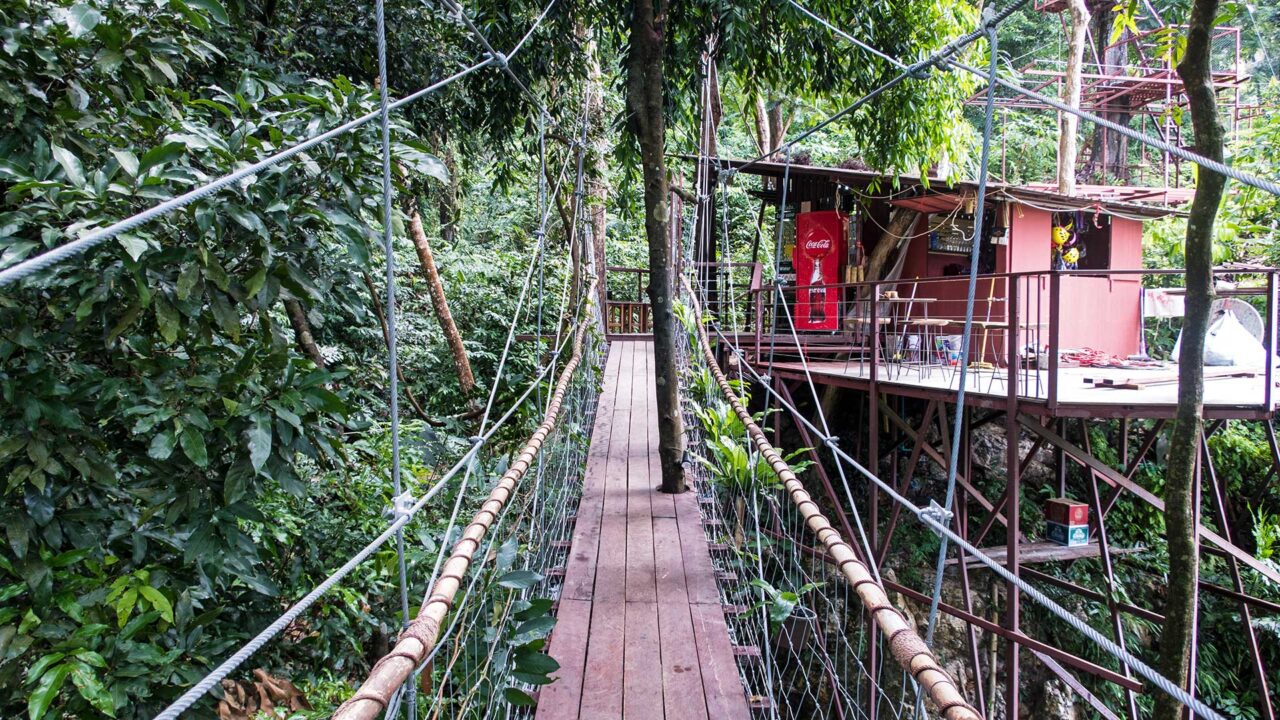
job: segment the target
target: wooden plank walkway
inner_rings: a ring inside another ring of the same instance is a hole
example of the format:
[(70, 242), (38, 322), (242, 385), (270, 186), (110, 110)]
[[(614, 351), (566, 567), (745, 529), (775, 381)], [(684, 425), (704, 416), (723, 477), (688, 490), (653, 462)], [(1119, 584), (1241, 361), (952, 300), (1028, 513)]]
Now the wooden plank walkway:
[(561, 665), (554, 682), (540, 690), (537, 720), (588, 719), (746, 720), (750, 713), (736, 667), (695, 494), (667, 495), (657, 492), (659, 477), (652, 342), (616, 341), (611, 344), (587, 462), (583, 492), (549, 652)]

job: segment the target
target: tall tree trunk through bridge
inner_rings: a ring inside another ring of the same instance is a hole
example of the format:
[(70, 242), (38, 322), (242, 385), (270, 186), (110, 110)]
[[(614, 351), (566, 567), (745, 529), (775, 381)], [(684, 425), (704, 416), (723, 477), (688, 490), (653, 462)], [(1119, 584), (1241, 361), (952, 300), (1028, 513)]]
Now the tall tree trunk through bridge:
[(668, 3), (664, 0), (635, 0), (630, 30), (630, 55), (627, 68), (627, 101), (631, 126), (639, 145), (643, 174), (646, 237), (648, 243), (650, 278), (649, 295), (651, 304), (655, 355), (654, 365), (663, 492), (678, 493), (685, 491), (683, 460), (684, 442), (675, 353), (675, 319), (672, 310), (672, 250), (668, 236), (668, 209), (670, 186), (665, 163), (664, 71), (664, 48)]

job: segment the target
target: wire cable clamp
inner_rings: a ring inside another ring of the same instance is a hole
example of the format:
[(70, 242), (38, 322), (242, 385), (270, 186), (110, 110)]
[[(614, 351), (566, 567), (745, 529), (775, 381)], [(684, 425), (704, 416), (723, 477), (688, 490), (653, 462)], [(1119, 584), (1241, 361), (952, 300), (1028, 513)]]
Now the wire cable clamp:
[(396, 520), (401, 518), (411, 516), (413, 507), (418, 499), (411, 491), (407, 490), (392, 499), (392, 505), (389, 511), (389, 516)]
[[(931, 499), (929, 506), (921, 509), (919, 515), (921, 519), (932, 526), (936, 525), (942, 528), (949, 527), (950, 521), (952, 517), (952, 513), (938, 504), (936, 500)], [(935, 533), (942, 535), (939, 527), (933, 527)]]

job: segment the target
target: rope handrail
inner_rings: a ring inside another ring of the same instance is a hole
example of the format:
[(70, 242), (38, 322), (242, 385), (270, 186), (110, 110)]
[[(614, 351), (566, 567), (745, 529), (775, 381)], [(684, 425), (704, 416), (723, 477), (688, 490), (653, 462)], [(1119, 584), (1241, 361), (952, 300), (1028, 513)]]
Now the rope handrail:
[(212, 671), (156, 716), (153, 720), (175, 720), (215, 686), (271, 640), (382, 546), (402, 528), (464, 468), (470, 467), (472, 460), (494, 435), (513, 417), (552, 369), (549, 365), (528, 383), (522, 393), (489, 429), (474, 439), (470, 447), (423, 495), (419, 496), (409, 508), (360, 551)]
[[(358, 690), (334, 714), (335, 720), (373, 720), (386, 708), (392, 697), (433, 648), (442, 624), (473, 561), (475, 552), (491, 526), (514, 493), (516, 487), (532, 464), (547, 437), (556, 427), (563, 399), (581, 361), (584, 341), (590, 324), (580, 320), (573, 342), (573, 354), (565, 366), (557, 383), (543, 421), (524, 446), (515, 461), (494, 487), (457, 542), (430, 595), (418, 615), (403, 633), (394, 648), (376, 663)], [(589, 308), (596, 284), (593, 278), (584, 296)]]
[[(902, 495), (891, 485), (860, 463), (841, 448), (833, 444), (830, 450), (837, 458), (873, 483), (893, 501), (901, 506), (913, 517), (936, 533), (947, 538), (964, 552), (965, 557), (984, 566), (1003, 580), (1017, 586), (1020, 591), (1096, 644), (1109, 654), (1125, 664), (1162, 691), (1172, 696), (1195, 713), (1197, 717), (1213, 720), (1224, 720), (1222, 715), (1116, 643), (1103, 635), (1087, 623), (1009, 570), (951, 529), (945, 519), (947, 515), (940, 506), (920, 507)], [(820, 434), (820, 430), (790, 402), (784, 398), (771, 386), (768, 376), (760, 374), (746, 359), (745, 353), (736, 345), (713, 323), (717, 336), (739, 360), (740, 364), (767, 393), (798, 422), (811, 431)]]
[(929, 694), (946, 720), (981, 720), (981, 716), (964, 698), (956, 684), (901, 612), (893, 607), (883, 587), (823, 514), (789, 465), (770, 443), (734, 390), (716, 361), (703, 323), (701, 306), (686, 278), (682, 278), (693, 312), (701, 352), (725, 398), (748, 431), (757, 448), (765, 458), (809, 527), (822, 544), (841, 574), (849, 583), (888, 640), (893, 657)]

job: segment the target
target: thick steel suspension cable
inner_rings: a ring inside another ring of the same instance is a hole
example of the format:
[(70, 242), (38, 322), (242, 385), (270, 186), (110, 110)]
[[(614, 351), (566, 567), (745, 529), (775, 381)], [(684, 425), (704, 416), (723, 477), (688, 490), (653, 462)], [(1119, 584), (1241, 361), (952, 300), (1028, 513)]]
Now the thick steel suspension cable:
[[(473, 561), (475, 552), (492, 525), (515, 492), (517, 486), (537, 456), (546, 438), (557, 425), (562, 401), (581, 361), (586, 332), (591, 326), (580, 318), (573, 342), (573, 355), (566, 364), (553, 392), (551, 405), (541, 424), (518, 455), (517, 459), (497, 483), (458, 541), (424, 608), (402, 634), (393, 650), (376, 663), (364, 683), (335, 713), (334, 720), (371, 720), (379, 715), (393, 696), (435, 644), (443, 621), (452, 607), (461, 583)], [(596, 285), (593, 281), (586, 294), (588, 308)]]
[[(932, 651), (916, 633), (903, 614), (892, 606), (883, 587), (858, 558), (854, 550), (825, 517), (790, 467), (768, 440), (740, 399), (717, 364), (704, 326), (701, 305), (686, 278), (682, 277), (693, 312), (701, 351), (725, 398), (749, 432), (756, 446), (783, 484), (790, 499), (841, 574), (857, 594), (887, 638), (894, 658), (931, 695), (946, 720), (981, 720), (981, 716), (965, 701), (956, 683), (937, 661)], [(776, 395), (769, 385), (765, 384), (765, 388)], [(747, 365), (741, 356), (738, 362)]]
[[(298, 154), (359, 128), (380, 117), (382, 113), (380, 108), (265, 158), (157, 205), (17, 264), (0, 272), (0, 287), (4, 287), (82, 254), (121, 234), (141, 226), (253, 176)], [(469, 66), (440, 81), (392, 103), (388, 107), (393, 110), (443, 88), (493, 63), (491, 58)]]
[[(1243, 172), (1224, 163), (1198, 154), (1183, 147), (1116, 123), (1083, 109), (1071, 106), (1058, 99), (1037, 92), (1008, 79), (997, 76), (994, 82), (1010, 91), (1083, 119), (1136, 141), (1191, 162), (1249, 186), (1280, 196), (1280, 183)], [(905, 75), (919, 69), (921, 64), (909, 65), (861, 41), (793, 0), (787, 1), (807, 16), (857, 47), (893, 64), (904, 73), (889, 82), (896, 85)], [(936, 53), (926, 67), (953, 67), (989, 81), (990, 73), (955, 59), (956, 50)], [(984, 29), (974, 32), (983, 33), (986, 27), (996, 26), (1026, 3), (1016, 2), (984, 23)], [(825, 127), (857, 108), (851, 105), (793, 140), (797, 142)], [(956, 41), (964, 45), (978, 38), (971, 33)], [(739, 168), (740, 170), (773, 154), (769, 153), (756, 158)], [(864, 98), (853, 105), (862, 105)]]
[[(551, 208), (558, 200), (565, 178), (569, 160), (566, 156), (558, 175), (557, 182), (552, 192), (551, 201), (546, 206), (535, 235), (537, 239), (534, 253), (525, 272), (523, 284), (510, 325), (479, 427), (482, 436), (489, 421), (491, 411), (496, 401), (498, 388), (501, 384), (509, 354), (531, 285), (534, 271), (545, 250), (545, 232)], [(441, 536), (446, 541), (455, 528), (459, 518), (471, 477), (475, 469), (472, 463), (465, 471), (446, 526)], [(440, 571), (445, 559), (446, 542), (442, 542), (438, 549), (422, 602), (422, 607), (427, 603), (431, 589), (435, 586)], [(536, 384), (537, 404), (541, 406), (541, 386)], [(545, 377), (550, 365), (539, 374)]]
[[(1014, 574), (951, 529), (942, 508), (935, 504), (927, 508), (917, 506), (893, 487), (837, 446), (833, 451), (843, 462), (875, 484), (913, 517), (937, 533), (945, 536), (973, 560), (984, 565), (1003, 580), (1013, 585), (1122, 663), (1126, 664), (1148, 681), (1194, 711), (1201, 718), (1208, 720), (1224, 720), (1222, 715), (1116, 643), (1102, 634), (1020, 577)], [(712, 324), (718, 338), (737, 355), (758, 383), (800, 423), (816, 433), (821, 431), (794, 406), (768, 385), (767, 378), (745, 361), (745, 355), (720, 328)]]
[[(898, 75), (873, 89), (852, 103), (774, 149), (763, 153), (737, 167), (734, 171), (740, 171), (784, 151), (790, 152), (791, 148), (807, 138), (827, 128), (908, 79), (923, 79), (931, 68), (943, 64), (973, 42), (984, 36), (986, 28), (978, 28), (950, 41), (937, 51), (924, 59), (910, 65), (899, 62), (893, 63), (903, 69)], [(997, 25), (1026, 5), (1030, 0), (1014, 0), (1011, 4), (990, 16), (989, 24)], [(885, 55), (876, 51), (877, 56)]]
[[(974, 214), (974, 235), (970, 252), (970, 261), (963, 328), (961, 337), (960, 364), (952, 434), (943, 509), (950, 513), (954, 502), (962, 434), (961, 429), (964, 417), (968, 375), (981, 247), (986, 240), (985, 212), (994, 111), (996, 79), (998, 64), (998, 35), (996, 25), (988, 23), (989, 79), (984, 116), (984, 127)], [(945, 536), (941, 539), (935, 568), (935, 575), (925, 637), (925, 641), (932, 645), (939, 610), (948, 541)], [(1010, 343), (1016, 342), (1017, 328), (1010, 328)], [(1008, 442), (1017, 442), (1015, 437)]]

